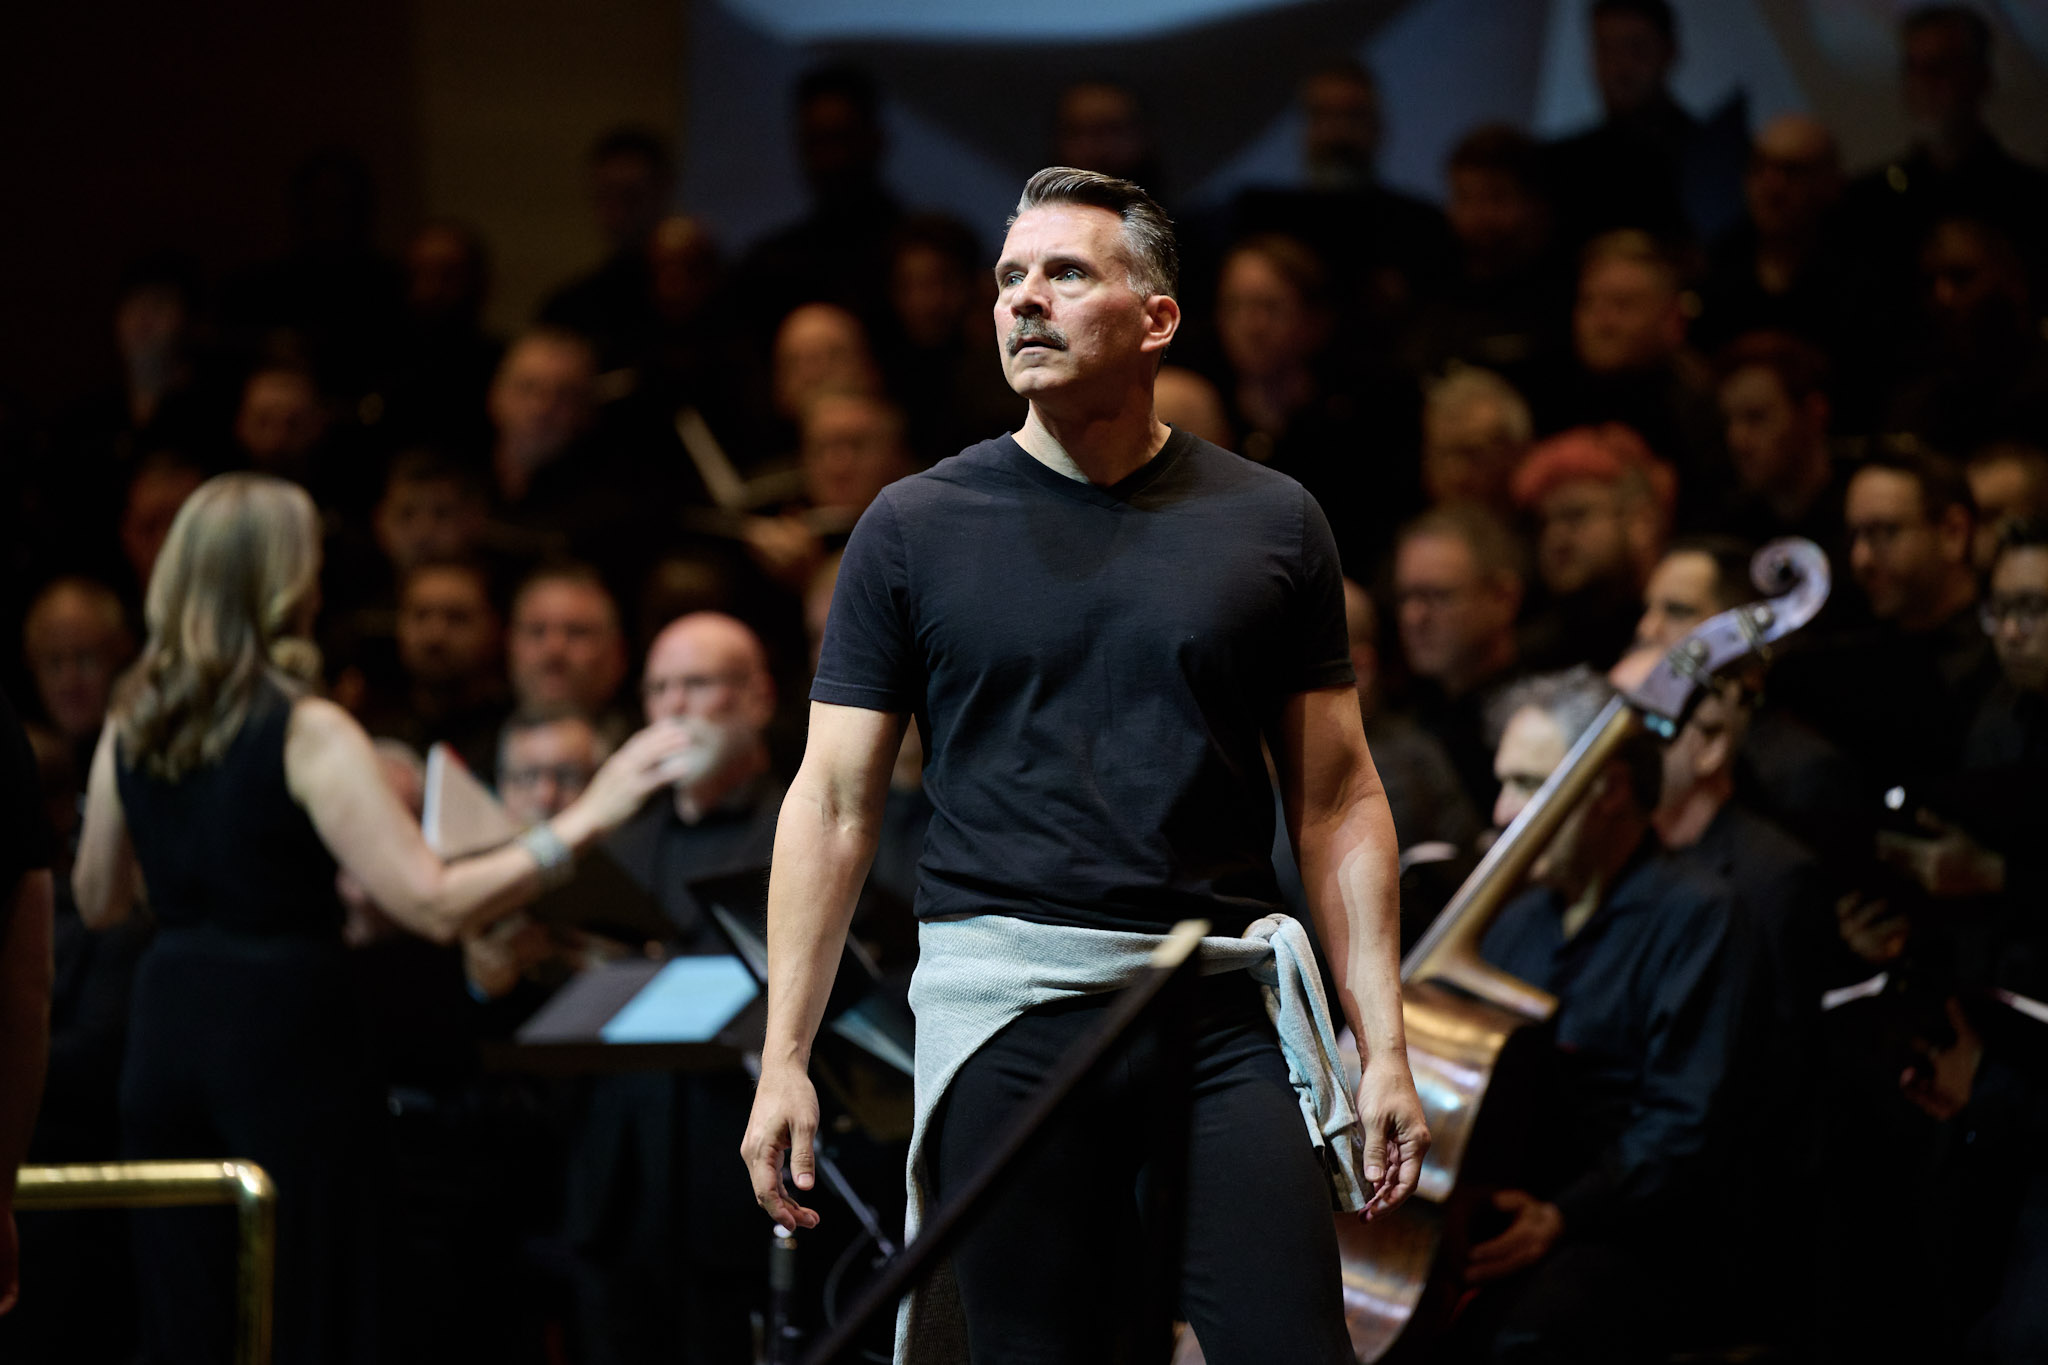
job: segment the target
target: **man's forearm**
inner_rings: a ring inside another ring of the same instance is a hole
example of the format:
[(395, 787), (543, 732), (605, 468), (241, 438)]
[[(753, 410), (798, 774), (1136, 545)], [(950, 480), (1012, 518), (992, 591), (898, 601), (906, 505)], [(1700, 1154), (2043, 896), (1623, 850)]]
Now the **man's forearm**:
[(786, 797), (777, 826), (768, 902), (768, 1013), (763, 1055), (763, 1069), (789, 1065), (804, 1069), (833, 984), (856, 901), (877, 844), (876, 824), (865, 812), (844, 808), (822, 784), (807, 783), (801, 776)]
[(1405, 1032), (1400, 1004), (1398, 866), (1395, 834), (1386, 801), (1376, 786), (1321, 818), (1305, 818), (1298, 837), (1298, 855), (1308, 902), (1338, 987), (1340, 1008), (1358, 1041), (1364, 1062), (1383, 1055), (1405, 1058)]

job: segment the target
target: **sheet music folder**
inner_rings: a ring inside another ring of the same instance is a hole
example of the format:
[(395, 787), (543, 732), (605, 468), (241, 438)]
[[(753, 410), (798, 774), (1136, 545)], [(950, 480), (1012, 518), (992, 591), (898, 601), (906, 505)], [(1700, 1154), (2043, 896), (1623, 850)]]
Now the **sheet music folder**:
[[(541, 894), (523, 913), (540, 923), (601, 934), (635, 944), (667, 941), (676, 931), (656, 900), (601, 846), (587, 850), (579, 859), (575, 875), (568, 883)], [(453, 859), (496, 848), (516, 837), (520, 829), (491, 792), (468, 769), (448, 746), (437, 742), (428, 751), (422, 826), (427, 843), (442, 859)]]

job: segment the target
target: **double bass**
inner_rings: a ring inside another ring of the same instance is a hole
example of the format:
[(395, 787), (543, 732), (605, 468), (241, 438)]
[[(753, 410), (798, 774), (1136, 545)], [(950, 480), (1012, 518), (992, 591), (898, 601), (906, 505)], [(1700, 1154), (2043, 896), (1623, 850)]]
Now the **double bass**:
[(1553, 996), (1484, 962), (1479, 953), (1481, 938), (1542, 850), (1625, 741), (1644, 729), (1672, 738), (1717, 674), (1747, 660), (1768, 658), (1769, 646), (1812, 620), (1826, 600), (1830, 582), (1828, 560), (1812, 542), (1788, 538), (1767, 544), (1752, 561), (1752, 578), (1766, 599), (1734, 608), (1704, 621), (1666, 655), (1639, 687), (1610, 701), (1513, 823), (1499, 838), (1402, 962), (1403, 1006), (1410, 1064), (1433, 1138), (1414, 1195), (1398, 1208), (1367, 1223), (1347, 1214), (1338, 1217), (1347, 1321), (1361, 1363), (1421, 1350), (1447, 1324), (1461, 1289), (1457, 1272), (1467, 1248), (1467, 1228), (1493, 1182), (1509, 1178), (1525, 1115), (1533, 1110), (1537, 1055), (1549, 1048), (1546, 1027), (1558, 1003)]

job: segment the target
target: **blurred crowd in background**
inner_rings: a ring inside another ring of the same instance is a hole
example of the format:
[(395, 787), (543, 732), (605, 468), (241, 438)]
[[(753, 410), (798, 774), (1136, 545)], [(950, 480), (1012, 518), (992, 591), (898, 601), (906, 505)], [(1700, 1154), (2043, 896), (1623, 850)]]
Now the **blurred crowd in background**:
[[(1377, 181), (1378, 90), (1367, 69), (1343, 62), (1300, 74), (1310, 176), (1179, 217), (1185, 322), (1157, 386), (1164, 420), (1298, 478), (1320, 501), (1340, 544), (1366, 725), (1410, 860), (1403, 929), (1412, 941), (1474, 858), (1501, 805), (1499, 702), (1526, 675), (1579, 666), (1628, 681), (1706, 616), (1760, 596), (1747, 567), (1757, 546), (1798, 535), (1827, 551), (1835, 583), (1822, 617), (1707, 705), (1667, 749), (1653, 826), (1678, 851), (1741, 820), (1718, 869), (1743, 897), (1770, 1060), (1734, 1049), (1724, 1096), (1768, 1090), (1767, 1125), (1725, 1125), (1771, 1157), (1735, 1245), (1772, 1244), (1744, 1285), (1753, 1335), (1840, 1359), (1949, 1359), (2036, 1332), (2048, 1266), (2048, 1093), (2025, 1005), (2048, 995), (2048, 173), (1986, 129), (1991, 30), (1967, 7), (1917, 9), (1899, 27), (1900, 93), (1918, 139), (1877, 167), (1845, 167), (1828, 126), (1798, 114), (1750, 130), (1694, 120), (1667, 89), (1681, 39), (1662, 0), (1598, 0), (1590, 24), (1604, 121), (1560, 142), (1500, 124), (1470, 129), (1447, 159), (1441, 210)], [(382, 741), (393, 783), (417, 802), (425, 750), (444, 742), (525, 822), (557, 812), (643, 716), (700, 716), (723, 737), (720, 763), (618, 839), (654, 885), (765, 860), (776, 791), (802, 754), (805, 693), (846, 533), (884, 486), (1022, 422), (997, 360), (987, 225), (920, 212), (883, 188), (877, 86), (858, 68), (825, 66), (792, 90), (810, 213), (754, 244), (720, 243), (676, 200), (667, 138), (624, 126), (592, 144), (582, 173), (611, 254), (564, 282), (516, 335), (485, 330), (491, 243), (474, 224), (418, 223), (395, 258), (373, 246), (378, 186), (345, 150), (310, 155), (289, 180), (289, 248), (217, 279), (168, 254), (123, 263), (104, 389), (32, 397), (0, 453), (12, 696), (29, 719), (53, 823), (68, 833), (114, 686), (139, 646), (150, 566), (183, 499), (215, 472), (256, 469), (303, 484), (325, 517), (320, 644), (328, 691)], [(483, 1072), (478, 1040), (504, 1036), (589, 945), (519, 922), (453, 949), (404, 938), (358, 893), (349, 902), (385, 1127), (365, 1157), (390, 1171), (376, 1327), (387, 1359), (676, 1360), (691, 1321), (755, 1304), (766, 1255), (722, 1107), (654, 1075), (592, 1095)], [(92, 936), (60, 905), (56, 1034), (37, 1161), (114, 1156), (127, 983), (147, 922)], [(0, 1328), (78, 1362), (126, 1358), (125, 1245), (112, 1215), (26, 1222), (24, 1309)], [(1132, 92), (1107, 79), (1058, 91), (1046, 160), (1146, 181), (1161, 139)], [(913, 729), (875, 880), (906, 918), (923, 816)], [(706, 946), (700, 914), (665, 894), (680, 949)]]

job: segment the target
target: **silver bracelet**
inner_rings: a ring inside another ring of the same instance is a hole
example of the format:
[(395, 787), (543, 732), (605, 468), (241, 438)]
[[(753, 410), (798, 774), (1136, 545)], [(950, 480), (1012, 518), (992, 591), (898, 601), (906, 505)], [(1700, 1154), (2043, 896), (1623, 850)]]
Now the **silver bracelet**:
[(531, 827), (517, 836), (515, 842), (533, 857), (538, 867), (542, 889), (547, 891), (563, 884), (573, 877), (575, 869), (574, 853), (553, 829), (550, 823), (544, 821)]

